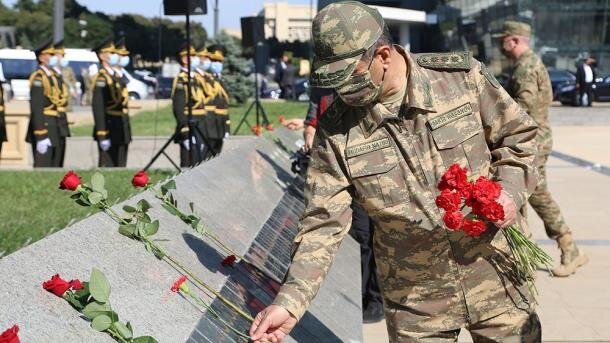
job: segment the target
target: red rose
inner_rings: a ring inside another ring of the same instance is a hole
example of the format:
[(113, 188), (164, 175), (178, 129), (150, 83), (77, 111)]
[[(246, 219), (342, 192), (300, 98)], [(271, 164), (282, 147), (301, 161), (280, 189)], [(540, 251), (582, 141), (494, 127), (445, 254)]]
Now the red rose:
[(279, 118), (279, 123), (282, 124), (284, 123), (285, 119), (286, 118), (282, 115), (280, 115)]
[(235, 263), (236, 259), (236, 256), (234, 255), (229, 255), (221, 262), (222, 266), (226, 267), (231, 266)]
[(59, 185), (59, 188), (63, 190), (67, 190), (74, 191), (81, 185), (81, 181), (79, 176), (73, 171), (68, 171), (65, 175)]
[(458, 210), (460, 206), (461, 202), (461, 197), (459, 193), (450, 191), (449, 189), (443, 189), (436, 199), (436, 205), (440, 208), (444, 209), (447, 212), (453, 212)]
[(269, 131), (274, 131), (272, 124), (268, 123), (266, 126), (266, 130)]
[(463, 228), (465, 233), (469, 236), (473, 237), (477, 237), (479, 236), (486, 231), (486, 227), (485, 223), (479, 220), (465, 220), (464, 223)]
[(71, 288), (74, 290), (80, 290), (84, 288), (80, 280), (76, 279), (75, 280), (71, 280), (69, 283)]
[(464, 217), (462, 213), (457, 211), (453, 212), (447, 212), (443, 217), (443, 221), (444, 221), (446, 225), (450, 230), (457, 231), (461, 228)]
[(183, 284), (186, 282), (187, 278), (187, 276), (183, 275), (175, 281), (171, 288), (171, 291), (174, 292), (178, 292)]
[(148, 184), (149, 180), (148, 176), (144, 170), (141, 170), (134, 175), (132, 179), (132, 185), (135, 187), (144, 187)]
[(501, 193), (502, 188), (500, 184), (489, 179), (483, 176), (478, 178), (473, 187), (470, 199), (466, 204), (473, 204), (476, 202), (483, 204), (489, 203), (494, 201), (498, 199)]
[(492, 222), (496, 222), (504, 220), (505, 216), (504, 209), (502, 205), (495, 201), (491, 201), (491, 202), (483, 204), (477, 203), (472, 207), (473, 211), (476, 215), (484, 218)]
[(61, 297), (63, 296), (65, 292), (69, 290), (71, 286), (68, 282), (60, 278), (59, 274), (56, 274), (49, 280), (43, 283), (43, 288), (48, 291), (54, 293), (56, 296)]
[(440, 183), (439, 181), (438, 189), (442, 191), (443, 189), (455, 190), (459, 191), (466, 187), (468, 187), (469, 183), (467, 177), (467, 168), (463, 168), (458, 164), (452, 164), (447, 170), (442, 177)]
[(253, 133), (257, 136), (260, 136), (262, 133), (262, 125), (259, 124), (259, 125), (252, 127), (252, 129)]
[(19, 329), (18, 325), (14, 325), (14, 326), (8, 329), (1, 334), (0, 335), (0, 343), (20, 343), (20, 341), (18, 335)]

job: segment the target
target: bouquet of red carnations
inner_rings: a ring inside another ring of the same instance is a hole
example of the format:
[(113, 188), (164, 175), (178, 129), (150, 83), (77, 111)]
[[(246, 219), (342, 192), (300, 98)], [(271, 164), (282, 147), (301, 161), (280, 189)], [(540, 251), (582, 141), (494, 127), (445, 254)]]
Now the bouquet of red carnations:
[[(455, 231), (463, 230), (468, 235), (472, 237), (478, 237), (486, 231), (487, 227), (485, 221), (497, 223), (505, 220), (504, 206), (497, 201), (501, 197), (502, 185), (481, 175), (475, 182), (468, 179), (467, 169), (457, 164), (452, 164), (442, 177), (437, 188), (442, 192), (436, 198), (436, 205), (445, 211), (443, 219), (448, 229)], [(533, 296), (537, 295), (537, 290), (534, 283), (534, 274), (538, 267), (542, 266), (550, 271), (552, 264), (552, 258), (535, 243), (523, 234), (516, 225), (509, 225), (503, 231), (515, 259), (517, 278), (527, 283)], [(465, 217), (461, 211), (465, 207), (471, 207), (471, 214)]]

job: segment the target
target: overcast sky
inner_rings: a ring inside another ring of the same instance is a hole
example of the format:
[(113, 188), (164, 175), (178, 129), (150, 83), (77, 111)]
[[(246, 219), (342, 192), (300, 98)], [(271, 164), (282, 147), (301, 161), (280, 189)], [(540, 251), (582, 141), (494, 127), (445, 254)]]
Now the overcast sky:
[[(135, 13), (149, 17), (159, 16), (162, 12), (162, 0), (76, 0), (82, 5), (88, 7), (89, 10), (94, 12), (98, 11), (110, 14)], [(257, 14), (262, 8), (262, 3), (278, 2), (274, 0), (218, 0), (219, 6), (219, 25), (220, 29), (226, 28), (235, 29), (240, 29), (240, 17), (249, 16)], [(207, 31), (211, 35), (213, 31), (213, 12), (214, 0), (207, 0), (208, 4), (208, 15), (202, 16), (194, 16), (192, 20), (202, 22)], [(311, 0), (284, 0), (292, 4), (309, 4)], [(5, 5), (12, 6), (17, 0), (1, 0)], [(314, 0), (312, 4), (317, 5), (317, 0)]]

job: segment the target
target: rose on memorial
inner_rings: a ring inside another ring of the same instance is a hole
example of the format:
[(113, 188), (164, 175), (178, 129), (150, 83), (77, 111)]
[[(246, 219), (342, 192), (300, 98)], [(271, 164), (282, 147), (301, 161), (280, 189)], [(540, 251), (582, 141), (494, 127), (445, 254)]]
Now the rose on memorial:
[(63, 297), (64, 294), (72, 287), (69, 282), (62, 279), (59, 274), (54, 274), (50, 280), (43, 282), (42, 286), (46, 290), (54, 294), (59, 297)]
[(279, 118), (279, 123), (282, 124), (285, 122), (285, 118), (284, 115), (280, 115)]
[(74, 191), (78, 189), (78, 188), (81, 184), (81, 179), (74, 171), (70, 171), (65, 174), (59, 185), (59, 189), (66, 190)]
[(15, 324), (15, 325), (1, 333), (0, 336), (0, 343), (20, 343), (20, 340), (18, 336), (19, 328), (19, 326)]
[(137, 188), (138, 187), (145, 187), (147, 186), (149, 181), (149, 177), (148, 176), (144, 170), (140, 170), (133, 176), (132, 181), (132, 185)]
[(235, 255), (228, 255), (221, 263), (221, 265), (225, 267), (232, 266), (233, 266), (237, 259)]

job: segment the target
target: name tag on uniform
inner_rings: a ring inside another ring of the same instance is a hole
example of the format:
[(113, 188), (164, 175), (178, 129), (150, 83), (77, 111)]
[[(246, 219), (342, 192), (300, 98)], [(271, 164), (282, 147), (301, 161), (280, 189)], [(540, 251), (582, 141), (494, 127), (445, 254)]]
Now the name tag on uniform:
[(391, 146), (389, 138), (382, 138), (384, 139), (377, 140), (369, 143), (365, 143), (351, 147), (346, 148), (346, 157), (348, 158), (353, 157), (367, 153), (389, 147)]
[(474, 112), (470, 103), (465, 104), (460, 106), (447, 112), (433, 118), (428, 121), (432, 130), (434, 130), (447, 124), (451, 122), (455, 121), (468, 115)]

